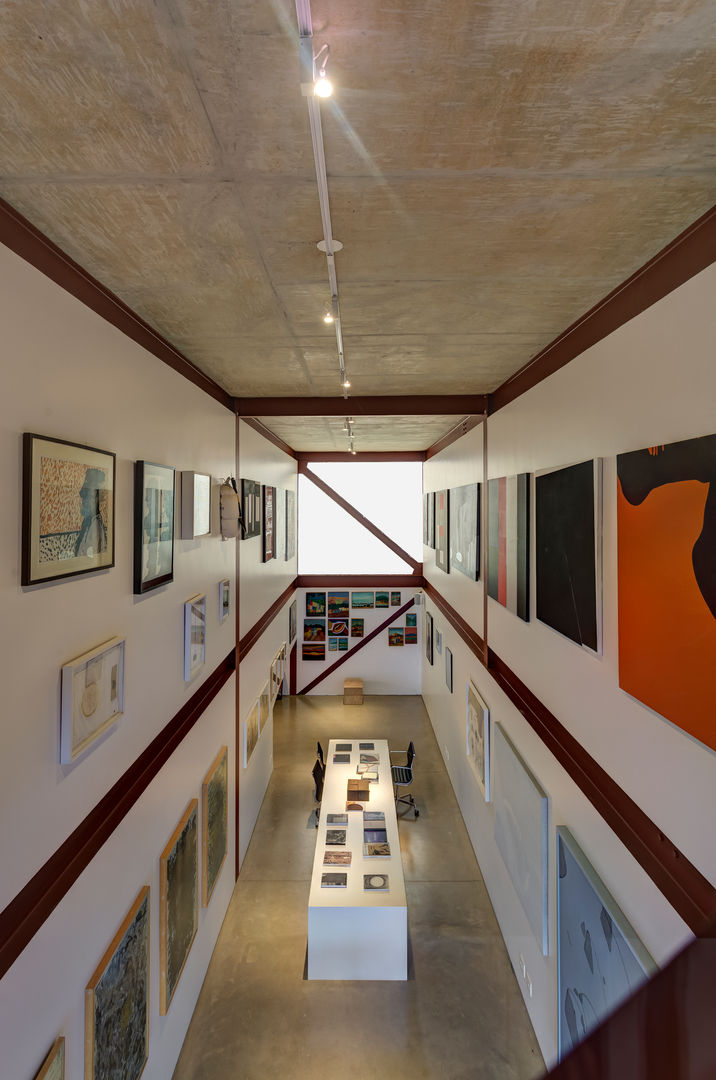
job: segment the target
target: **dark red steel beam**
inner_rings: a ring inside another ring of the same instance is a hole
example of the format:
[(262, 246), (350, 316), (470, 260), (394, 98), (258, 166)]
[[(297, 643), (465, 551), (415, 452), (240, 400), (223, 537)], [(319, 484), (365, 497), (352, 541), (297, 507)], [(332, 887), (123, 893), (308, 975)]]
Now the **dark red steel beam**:
[(425, 395), (330, 397), (286, 397), (234, 398), (234, 408), (239, 417), (302, 416), (406, 416), (466, 414), (483, 413), (488, 407), (488, 395)]

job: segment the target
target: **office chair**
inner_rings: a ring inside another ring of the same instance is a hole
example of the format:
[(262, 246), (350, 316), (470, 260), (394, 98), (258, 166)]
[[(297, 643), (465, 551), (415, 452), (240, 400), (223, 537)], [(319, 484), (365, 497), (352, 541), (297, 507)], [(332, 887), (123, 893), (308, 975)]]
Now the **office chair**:
[(320, 760), (317, 759), (312, 770), (312, 776), (314, 784), (314, 795), (315, 799), (319, 804), (315, 811), (316, 817), (316, 829), (318, 824), (325, 774), (325, 767)]
[(416, 756), (412, 739), (406, 752), (400, 751), (389, 751), (391, 759), (395, 754), (406, 754), (406, 765), (391, 765), (391, 773), (394, 790), (394, 794), (397, 810), (397, 803), (402, 802), (412, 808), (416, 819), (419, 815), (419, 811), (415, 804), (412, 794), (399, 795), (399, 788), (411, 786), (413, 779), (413, 762)]
[(317, 742), (317, 755), (320, 762), (323, 767), (324, 765), (324, 753), (320, 742)]

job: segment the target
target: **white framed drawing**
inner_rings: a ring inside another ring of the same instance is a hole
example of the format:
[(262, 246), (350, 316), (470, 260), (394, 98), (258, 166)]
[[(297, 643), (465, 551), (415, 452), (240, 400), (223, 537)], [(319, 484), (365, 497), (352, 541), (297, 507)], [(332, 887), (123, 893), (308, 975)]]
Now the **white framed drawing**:
[(125, 657), (125, 638), (115, 637), (63, 665), (61, 671), (61, 734), (60, 759), (63, 764), (72, 763), (85, 754), (96, 741), (115, 724), (124, 711)]
[(466, 753), (486, 803), (491, 800), (490, 783), (490, 711), (473, 682), (469, 680), (466, 685)]
[(186, 539), (194, 539), (211, 533), (211, 476), (204, 474), (196, 473), (192, 471), (181, 471), (181, 538)]
[(229, 579), (224, 579), (218, 583), (219, 603), (219, 620), (221, 624), (226, 619), (230, 612), (231, 602), (231, 584)]
[(199, 594), (184, 603), (184, 682), (190, 682), (204, 665), (206, 650), (206, 596)]

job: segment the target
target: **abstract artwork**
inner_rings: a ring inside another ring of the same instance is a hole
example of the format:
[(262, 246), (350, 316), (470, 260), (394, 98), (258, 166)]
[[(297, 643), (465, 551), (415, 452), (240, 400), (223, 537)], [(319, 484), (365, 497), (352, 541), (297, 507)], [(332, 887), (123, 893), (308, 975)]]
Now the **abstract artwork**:
[(171, 467), (145, 461), (136, 461), (135, 466), (134, 493), (134, 593), (140, 595), (172, 581), (173, 577), (175, 491), (175, 470)]
[(328, 651), (338, 651), (338, 639), (334, 637), (330, 637), (328, 640)]
[(544, 955), (548, 955), (548, 796), (510, 741), (500, 725), (495, 724), (492, 751), (493, 794), (495, 810), (494, 829), (495, 839), (502, 858), (533, 934)]
[(428, 662), (432, 665), (433, 663), (433, 619), (431, 614), (426, 611), (425, 616), (425, 651)]
[(93, 975), (85, 991), (85, 1080), (138, 1080), (144, 1069), (148, 1055), (149, 984), (149, 887), (144, 885)]
[(201, 669), (205, 662), (206, 648), (206, 595), (198, 595), (185, 602), (184, 607), (184, 682), (190, 682)]
[(160, 1014), (166, 1016), (198, 928), (198, 800), (193, 798), (160, 857)]
[(342, 619), (334, 619), (328, 618), (328, 634), (336, 636), (347, 636), (349, 628), (348, 620), (344, 618)]
[(453, 658), (451, 650), (446, 647), (445, 652), (445, 672), (446, 684), (451, 694), (453, 691)]
[(375, 608), (385, 608), (389, 607), (389, 592), (377, 591), (375, 593)]
[(403, 646), (404, 642), (404, 628), (400, 627), (396, 628), (388, 628), (388, 642), (389, 646)]
[(275, 557), (275, 516), (276, 488), (268, 485), (263, 485), (263, 516), (264, 524), (263, 533), (262, 556), (263, 562), (269, 561)]
[(429, 492), (423, 494), (423, 544), (431, 548), (435, 548), (435, 492)]
[(491, 797), (490, 788), (490, 716), (489, 709), (471, 680), (466, 683), (466, 753), (485, 801), (489, 802)]
[(449, 493), (446, 489), (435, 493), (436, 502), (435, 515), (435, 566), (448, 574), (450, 569), (449, 552)]
[(326, 612), (326, 592), (306, 592), (306, 608), (305, 612), (306, 616), (325, 616)]
[(529, 621), (529, 575), (530, 553), (529, 531), (530, 519), (530, 474), (524, 473), (516, 476), (498, 478), (488, 481), (488, 558), (487, 575), (488, 595), (525, 621)]
[(536, 475), (536, 592), (537, 618), (574, 642), (597, 653), (601, 652), (601, 460), (589, 461)]
[(374, 593), (365, 591), (354, 591), (351, 595), (351, 606), (354, 608), (361, 609), (374, 608)]
[(242, 495), (242, 508), (243, 530), (242, 539), (247, 539), (259, 535), (261, 530), (261, 485), (257, 482), (251, 480), (241, 479)]
[(617, 455), (618, 610), (619, 624), (619, 684), (626, 692), (716, 751), (716, 717), (713, 706), (713, 670), (716, 653), (716, 434)]
[(417, 613), (406, 613), (406, 627), (417, 627)]
[(55, 1041), (34, 1080), (64, 1080), (65, 1076), (65, 1041), (64, 1037), (60, 1036)]
[(351, 618), (350, 622), (351, 628), (351, 637), (358, 638), (362, 638), (364, 635), (364, 618)]
[(417, 644), (417, 626), (410, 626), (406, 625), (404, 638), (405, 644)]
[(326, 637), (326, 619), (305, 618), (304, 621), (304, 628), (303, 639), (305, 642), (314, 641), (325, 641)]
[(208, 906), (227, 854), (228, 846), (228, 747), (222, 747), (203, 780), (202, 790), (202, 906)]
[(115, 453), (28, 433), (23, 435), (23, 497), (21, 585), (30, 585), (114, 566), (115, 528)]
[(348, 651), (348, 637), (341, 637), (337, 638), (338, 644), (338, 651)]
[(587, 1034), (656, 971), (657, 967), (616, 902), (567, 828), (559, 827), (557, 831), (557, 898), (559, 1049), (560, 1059), (564, 1058)]
[(349, 591), (342, 592), (328, 592), (327, 597), (327, 615), (334, 618), (343, 617), (349, 617), (350, 606)]
[(259, 709), (259, 701), (257, 700), (253, 705), (247, 718), (244, 722), (244, 768), (247, 768), (252, 754), (257, 744), (260, 732)]
[(295, 557), (296, 553), (296, 493), (292, 490), (286, 490), (285, 495), (285, 560), (289, 561)]
[(219, 620), (221, 624), (226, 619), (230, 612), (231, 596), (231, 584), (229, 579), (223, 579), (219, 584)]
[(61, 728), (60, 761), (66, 764), (77, 760), (108, 730), (114, 725), (124, 709), (125, 638), (114, 638), (63, 665), (61, 680)]
[(297, 631), (297, 601), (295, 599), (289, 607), (289, 618), (288, 639), (289, 645), (293, 642), (296, 637)]
[(181, 471), (181, 538), (186, 539), (194, 539), (204, 535), (208, 535), (211, 531), (211, 476), (190, 471)]
[(480, 544), (480, 484), (474, 483), (450, 489), (449, 496), (449, 552), (450, 568), (459, 571), (472, 580), (477, 580), (479, 576)]
[(325, 661), (325, 644), (314, 642), (302, 642), (302, 660), (307, 661)]
[(401, 602), (401, 591), (390, 591), (390, 606), (400, 606)]

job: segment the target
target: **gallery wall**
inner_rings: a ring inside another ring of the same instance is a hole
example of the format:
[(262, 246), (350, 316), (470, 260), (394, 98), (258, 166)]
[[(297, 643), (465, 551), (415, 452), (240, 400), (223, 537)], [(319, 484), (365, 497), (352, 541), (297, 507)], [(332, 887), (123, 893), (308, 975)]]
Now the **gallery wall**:
[[(489, 645), (570, 732), (711, 882), (716, 884), (716, 854), (708, 826), (716, 811), (716, 753), (621, 690), (618, 684), (616, 454), (712, 433), (716, 377), (711, 348), (715, 330), (712, 298), (716, 272), (712, 266), (490, 418), (488, 422), (488, 476), (501, 478), (603, 457), (603, 655), (589, 652), (535, 619), (535, 549), (533, 508), (531, 551), (531, 618), (528, 623), (489, 598), (487, 634)], [(689, 929), (429, 599), (427, 607), (454, 654), (454, 694), (449, 695), (441, 666), (423, 661), (423, 694), (527, 1007), (547, 1063), (556, 1061), (558, 1009), (555, 827), (567, 826), (655, 961), (661, 965), (692, 937)], [(465, 683), (471, 676), (490, 709), (492, 724), (500, 724), (549, 797), (548, 858), (548, 955), (543, 957), (494, 838), (494, 804), (484, 800), (466, 753)], [(482, 479), (474, 454), (475, 434), (471, 433), (425, 465), (425, 491)], [(458, 608), (447, 576), (434, 571), (429, 581)], [(481, 632), (482, 601), (464, 617)], [(679, 626), (663, 626), (664, 634), (679, 635)]]
[[(6, 249), (0, 249), (0, 265), (5, 303), (3, 326), (7, 364), (1, 405), (2, 479), (9, 509), (0, 522), (3, 647), (0, 662), (4, 692), (3, 752), (0, 756), (2, 828), (0, 909), (14, 897), (234, 648), (236, 542), (220, 539), (217, 484), (235, 470), (235, 420), (231, 413)], [(150, 1043), (146, 1077), (170, 1076), (233, 886), (233, 839), (209, 908), (200, 908), (198, 931), (168, 1015), (160, 1019), (158, 997), (158, 859), (190, 799), (200, 797), (201, 779), (223, 745), (229, 748), (229, 805), (233, 805), (234, 711), (235, 682), (231, 678), (0, 983), (0, 1038), (6, 1075), (32, 1077), (58, 1033), (67, 1037), (68, 1080), (83, 1077), (84, 989), (141, 886), (150, 885), (151, 936)], [(116, 452), (115, 567), (28, 588), (20, 585), (22, 432), (31, 432)], [(177, 516), (173, 581), (140, 597), (133, 594), (133, 469), (137, 458), (212, 475), (212, 534), (195, 540), (179, 540)], [(126, 638), (125, 712), (84, 757), (69, 765), (60, 764), (60, 669), (63, 664), (116, 635)], [(199, 593), (207, 597), (205, 664), (190, 683), (184, 681), (184, 602)], [(219, 621), (219, 581), (230, 579), (232, 617)]]

